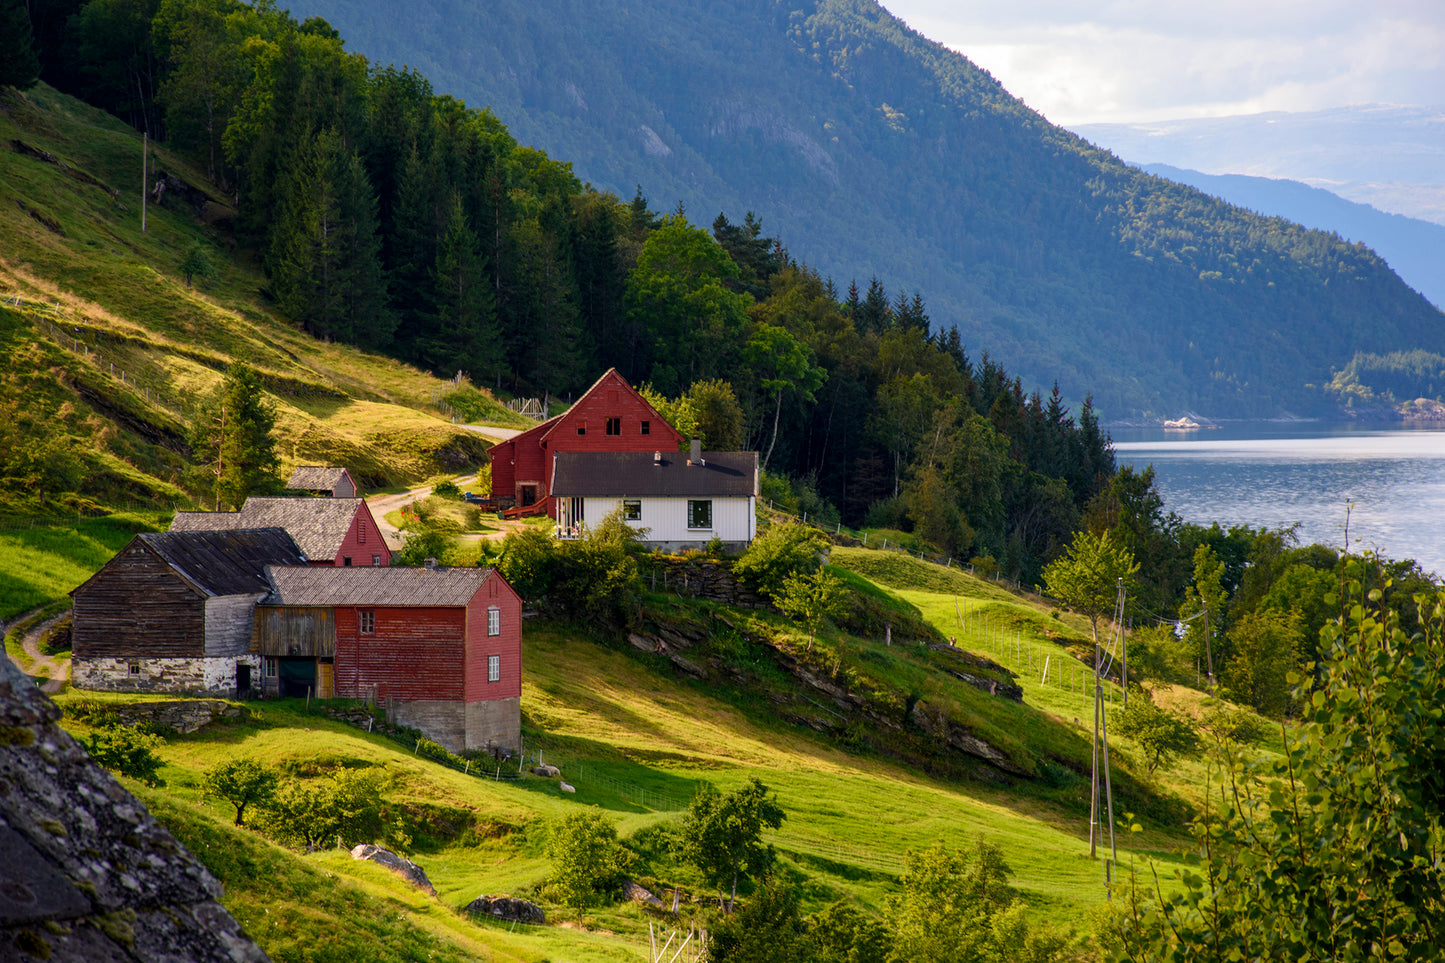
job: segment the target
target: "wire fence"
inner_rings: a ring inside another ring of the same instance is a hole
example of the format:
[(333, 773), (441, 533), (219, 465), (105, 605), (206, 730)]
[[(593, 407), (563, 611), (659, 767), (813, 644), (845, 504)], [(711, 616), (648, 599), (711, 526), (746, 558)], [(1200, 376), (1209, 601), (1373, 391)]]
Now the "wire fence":
[[(1061, 693), (1072, 693), (1085, 703), (1092, 701), (1094, 668), (1070, 656), (1057, 644), (1025, 638), (1021, 629), (1006, 624), (1001, 618), (978, 605), (970, 605), (955, 598), (955, 626), (958, 633), (953, 639), (959, 647), (986, 653), (995, 661), (1025, 678), (1036, 680), (1039, 685), (1053, 687)], [(1116, 685), (1107, 683), (1104, 688), (1106, 702), (1114, 702)]]
[[(5, 306), (17, 308), (27, 314), (43, 334), (62, 348), (78, 357), (98, 373), (117, 382), (138, 400), (163, 408), (184, 421), (195, 408), (194, 399), (186, 399), (175, 393), (168, 374), (162, 368), (129, 358), (117, 364), (117, 352), (129, 339), (123, 335), (112, 335), (78, 323), (78, 319), (67, 314), (61, 303), (29, 300), (13, 295), (0, 302)], [(71, 328), (69, 333), (62, 329), (62, 324)]]
[(926, 549), (907, 546), (874, 533), (863, 530), (855, 530), (842, 526), (840, 521), (824, 523), (809, 519), (809, 513), (796, 514), (779, 507), (770, 499), (767, 503), (767, 510), (773, 514), (782, 516), (824, 533), (837, 537), (845, 536), (859, 542), (864, 547), (897, 553), (945, 568), (965, 572), (976, 577), (983, 578), (1013, 591), (1023, 593), (1045, 603), (1060, 604), (1033, 589), (1026, 588), (1017, 580), (1004, 577), (998, 569), (991, 571), (978, 571), (972, 563), (946, 555), (928, 554)]

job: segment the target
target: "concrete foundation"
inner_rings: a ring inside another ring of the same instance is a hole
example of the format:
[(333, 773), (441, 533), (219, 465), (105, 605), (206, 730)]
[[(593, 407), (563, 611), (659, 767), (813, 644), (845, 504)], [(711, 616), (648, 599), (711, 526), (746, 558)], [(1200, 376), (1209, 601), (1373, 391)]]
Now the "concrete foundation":
[(515, 754), (520, 748), (520, 701), (518, 697), (465, 703), (454, 701), (398, 701), (390, 703), (387, 722), (418, 729), (430, 739), (452, 752), (458, 753), (464, 750), (497, 750)]

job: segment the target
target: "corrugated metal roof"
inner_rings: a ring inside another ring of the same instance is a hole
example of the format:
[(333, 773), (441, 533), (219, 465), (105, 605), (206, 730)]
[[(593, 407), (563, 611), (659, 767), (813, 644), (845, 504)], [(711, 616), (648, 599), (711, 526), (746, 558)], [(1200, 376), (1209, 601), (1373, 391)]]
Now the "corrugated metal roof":
[(233, 529), (221, 531), (191, 531), (141, 534), (136, 537), (170, 566), (210, 596), (239, 595), (266, 592), (269, 588), (264, 569), (270, 565), (305, 565), (306, 558), (287, 531), (278, 527), (255, 529)]
[(261, 604), (300, 606), (464, 606), (474, 597), (481, 586), (495, 571), (490, 568), (440, 568), (431, 570), (411, 567), (277, 567), (266, 569), (273, 591)]
[(343, 476), (350, 477), (346, 468), (335, 466), (299, 466), (292, 473), (286, 484), (286, 488), (298, 491), (332, 491)]
[(661, 496), (686, 497), (719, 497), (756, 495), (757, 452), (702, 452), (702, 465), (687, 465), (687, 456), (674, 452), (662, 452), (658, 462), (652, 452), (569, 452), (558, 452), (551, 493), (554, 497)]
[(362, 508), (365, 500), (358, 498), (328, 498), (251, 496), (239, 512), (177, 512), (170, 527), (171, 531), (211, 531), (238, 528), (282, 527), (286, 529), (309, 558), (316, 560), (330, 560), (335, 558), (356, 515)]

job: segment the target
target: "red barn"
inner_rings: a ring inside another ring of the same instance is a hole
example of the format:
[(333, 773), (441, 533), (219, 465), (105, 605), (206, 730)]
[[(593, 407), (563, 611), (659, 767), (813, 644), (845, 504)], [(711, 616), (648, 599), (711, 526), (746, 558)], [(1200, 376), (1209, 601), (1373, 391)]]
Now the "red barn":
[(256, 608), (254, 641), (262, 660), (266, 692), (300, 696), (308, 687), (320, 697), (373, 698), (386, 707), (389, 721), (416, 728), (450, 750), (481, 749), (515, 752), (520, 748), (521, 642), (521, 599), (500, 574), (491, 568), (362, 568), (274, 567), (266, 571), (274, 591)]
[(493, 498), (513, 497), (518, 508), (556, 516), (550, 498), (554, 453), (561, 451), (617, 452), (675, 452), (685, 439), (614, 369), (609, 369), (568, 411), (491, 448)]
[(323, 566), (388, 566), (391, 555), (364, 498), (335, 498), (250, 496), (238, 512), (181, 511), (176, 513), (169, 531), (210, 531), (278, 527), (287, 530), (311, 564)]

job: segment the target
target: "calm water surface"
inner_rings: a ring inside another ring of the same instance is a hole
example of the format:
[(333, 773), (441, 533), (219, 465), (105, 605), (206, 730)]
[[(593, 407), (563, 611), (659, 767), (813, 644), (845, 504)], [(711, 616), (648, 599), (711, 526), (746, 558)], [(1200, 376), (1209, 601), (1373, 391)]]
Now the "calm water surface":
[(1352, 550), (1375, 549), (1392, 558), (1414, 558), (1425, 570), (1445, 574), (1445, 430), (1367, 430), (1355, 426), (1308, 424), (1252, 424), (1183, 433), (1152, 429), (1111, 429), (1119, 465), (1153, 466), (1166, 509), (1193, 523), (1278, 527), (1299, 522), (1301, 543), (1321, 542), (1339, 548), (1345, 541), (1346, 508), (1350, 508), (1348, 535)]

